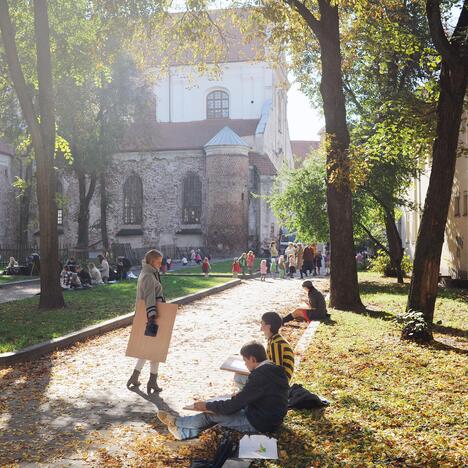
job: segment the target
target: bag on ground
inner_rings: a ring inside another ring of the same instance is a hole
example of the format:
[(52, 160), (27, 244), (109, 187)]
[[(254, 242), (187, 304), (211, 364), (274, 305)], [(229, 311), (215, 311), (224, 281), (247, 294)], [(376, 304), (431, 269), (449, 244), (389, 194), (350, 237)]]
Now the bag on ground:
[(288, 408), (292, 409), (315, 409), (324, 407), (328, 406), (330, 402), (324, 398), (309, 391), (299, 384), (294, 384), (289, 388), (288, 403)]

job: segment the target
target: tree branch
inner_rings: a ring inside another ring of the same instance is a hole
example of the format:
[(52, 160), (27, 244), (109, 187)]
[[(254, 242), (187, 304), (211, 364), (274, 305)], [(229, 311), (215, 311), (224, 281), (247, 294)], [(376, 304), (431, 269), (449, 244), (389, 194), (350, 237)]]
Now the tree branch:
[(370, 231), (363, 223), (359, 222), (358, 221), (358, 225), (364, 230), (371, 240), (383, 250), (386, 254), (390, 256), (390, 253), (387, 247), (384, 246), (378, 239), (374, 237)]
[(444, 30), (441, 18), (440, 5), (440, 0), (426, 0), (426, 14), (427, 16), (432, 39), (437, 50), (445, 61), (452, 67), (457, 65), (458, 59), (455, 48), (448, 40)]
[(319, 40), (323, 32), (322, 27), (320, 22), (310, 10), (310, 9), (305, 6), (305, 4), (297, 0), (284, 0), (288, 5), (294, 9), (301, 15), (315, 35), (316, 35)]
[(34, 109), (32, 100), (28, 93), (28, 89), (22, 69), (20, 64), (13, 26), (11, 20), (7, 0), (0, 0), (0, 28), (9, 72), (13, 86), (16, 90), (19, 102), (25, 119), (28, 125), (33, 141), (42, 146), (42, 137), (37, 117)]

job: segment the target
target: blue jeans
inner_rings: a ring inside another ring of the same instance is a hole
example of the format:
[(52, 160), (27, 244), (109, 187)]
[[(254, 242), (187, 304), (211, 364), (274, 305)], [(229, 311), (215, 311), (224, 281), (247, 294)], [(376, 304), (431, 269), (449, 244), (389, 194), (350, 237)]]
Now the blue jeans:
[(229, 415), (223, 415), (203, 412), (193, 416), (178, 417), (176, 420), (176, 424), (182, 439), (187, 439), (196, 437), (204, 430), (216, 424), (219, 424), (224, 427), (236, 430), (240, 432), (254, 433), (258, 432), (250, 423), (247, 418), (244, 409)]

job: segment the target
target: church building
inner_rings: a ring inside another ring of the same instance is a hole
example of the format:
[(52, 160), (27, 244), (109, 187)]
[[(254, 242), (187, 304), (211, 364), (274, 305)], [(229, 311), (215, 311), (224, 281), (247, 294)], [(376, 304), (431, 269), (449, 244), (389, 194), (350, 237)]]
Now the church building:
[[(134, 248), (157, 247), (168, 252), (199, 247), (215, 255), (240, 253), (251, 248), (256, 249), (278, 237), (279, 225), (265, 199), (270, 194), (275, 176), (283, 165), (293, 167), (293, 160), (286, 116), (288, 83), (285, 63), (272, 63), (258, 59), (258, 51), (251, 47), (240, 47), (238, 38), (230, 46), (224, 63), (219, 64), (220, 76), (199, 75), (192, 67), (174, 64), (153, 86), (154, 102), (149, 118), (137, 120), (123, 140), (120, 152), (114, 155), (107, 173), (109, 239), (111, 243), (129, 244)], [(78, 182), (72, 173), (60, 173), (59, 178), (63, 198), (66, 202), (61, 217), (60, 242), (74, 246), (77, 240)], [(90, 206), (90, 244), (99, 243), (100, 199), (96, 192)]]

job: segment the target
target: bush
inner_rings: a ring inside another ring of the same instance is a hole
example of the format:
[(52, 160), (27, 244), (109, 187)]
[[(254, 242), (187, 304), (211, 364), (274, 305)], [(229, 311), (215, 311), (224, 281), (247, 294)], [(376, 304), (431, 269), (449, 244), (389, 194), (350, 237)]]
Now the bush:
[(418, 342), (426, 343), (431, 340), (432, 337), (429, 325), (425, 320), (422, 312), (410, 310), (402, 314), (397, 315), (396, 320), (402, 327), (402, 339), (410, 340)]
[[(381, 274), (387, 277), (396, 277), (396, 270), (392, 267), (389, 255), (380, 249), (377, 253), (377, 256), (370, 261), (370, 270)], [(408, 255), (404, 255), (401, 266), (404, 277), (410, 274), (412, 270), (412, 262)]]

